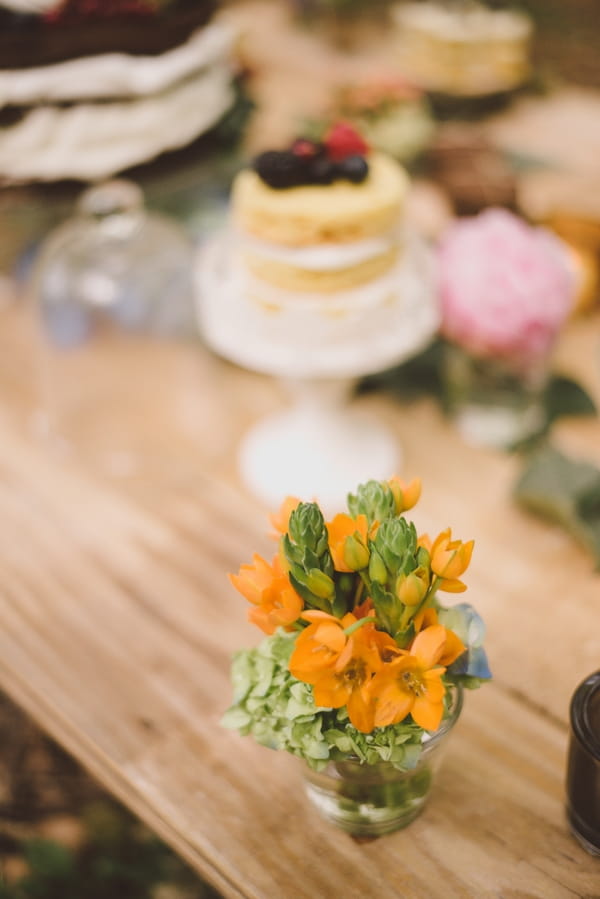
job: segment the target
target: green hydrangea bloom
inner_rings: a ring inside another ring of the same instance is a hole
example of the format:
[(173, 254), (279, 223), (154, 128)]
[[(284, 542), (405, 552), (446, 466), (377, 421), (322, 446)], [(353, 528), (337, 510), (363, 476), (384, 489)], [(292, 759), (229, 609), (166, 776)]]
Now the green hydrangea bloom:
[(352, 755), (369, 766), (386, 760), (400, 770), (413, 769), (420, 757), (423, 730), (411, 722), (377, 728), (371, 734), (363, 734), (351, 725), (346, 709), (323, 709), (315, 706), (311, 686), (296, 680), (288, 671), (288, 662), (294, 646), (294, 634), (279, 632), (265, 638), (256, 648), (237, 652), (233, 657), (232, 672), (234, 702), (222, 718), (222, 725), (253, 737), (260, 744), (275, 749), (284, 750), (303, 759), (314, 769), (321, 769), (330, 761), (341, 761)]

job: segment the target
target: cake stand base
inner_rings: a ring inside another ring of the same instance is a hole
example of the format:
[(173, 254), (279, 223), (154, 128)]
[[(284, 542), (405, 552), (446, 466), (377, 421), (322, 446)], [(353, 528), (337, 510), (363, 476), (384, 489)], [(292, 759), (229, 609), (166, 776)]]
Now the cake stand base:
[[(398, 472), (401, 461), (401, 452), (396, 437), (373, 416), (362, 410), (345, 405), (343, 393), (348, 390), (348, 383), (319, 381), (302, 383), (302, 398), (291, 408), (262, 420), (245, 435), (238, 456), (241, 476), (250, 491), (272, 508), (278, 507), (286, 496), (292, 495), (306, 501), (317, 500), (323, 509), (332, 513), (345, 503), (348, 490), (371, 479), (388, 479)], [(315, 402), (310, 402), (311, 386)]]

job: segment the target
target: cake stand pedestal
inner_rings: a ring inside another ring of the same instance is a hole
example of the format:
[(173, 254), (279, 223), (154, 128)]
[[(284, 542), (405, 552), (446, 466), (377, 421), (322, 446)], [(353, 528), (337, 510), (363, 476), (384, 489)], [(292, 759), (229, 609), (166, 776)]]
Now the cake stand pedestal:
[(398, 439), (371, 413), (355, 406), (351, 399), (357, 379), (400, 363), (425, 348), (436, 332), (439, 322), (431, 255), (427, 247), (411, 235), (401, 261), (390, 276), (384, 302), (358, 291), (338, 297), (282, 299), (280, 308), (262, 307), (248, 297), (248, 285), (232, 251), (231, 240), (225, 233), (203, 248), (197, 260), (198, 314), (202, 334), (210, 349), (242, 367), (278, 378), (290, 396), (289, 408), (259, 421), (242, 439), (238, 457), (240, 474), (248, 490), (272, 509), (290, 494), (305, 500), (318, 500), (325, 512), (344, 505), (348, 492), (369, 479), (388, 479), (400, 471), (402, 455)]

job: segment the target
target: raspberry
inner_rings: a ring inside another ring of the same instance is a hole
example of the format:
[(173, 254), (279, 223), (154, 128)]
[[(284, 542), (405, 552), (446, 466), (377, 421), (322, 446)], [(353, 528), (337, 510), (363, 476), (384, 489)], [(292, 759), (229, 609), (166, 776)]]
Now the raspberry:
[(350, 156), (365, 155), (368, 151), (368, 145), (354, 127), (348, 123), (344, 122), (339, 122), (331, 128), (324, 140), (324, 143), (330, 158), (335, 162), (339, 162)]
[(311, 159), (319, 154), (322, 148), (321, 146), (313, 141), (306, 138), (298, 138), (293, 143), (291, 147), (291, 151), (294, 155), (304, 159)]

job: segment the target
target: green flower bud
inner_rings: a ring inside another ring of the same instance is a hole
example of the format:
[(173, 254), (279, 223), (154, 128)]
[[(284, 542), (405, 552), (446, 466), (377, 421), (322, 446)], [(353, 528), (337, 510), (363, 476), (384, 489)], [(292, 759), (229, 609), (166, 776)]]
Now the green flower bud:
[(353, 571), (358, 571), (364, 569), (368, 566), (370, 557), (370, 552), (367, 546), (360, 539), (353, 535), (347, 537), (344, 546), (343, 554), (346, 565)]
[(391, 588), (397, 576), (402, 573), (407, 574), (416, 567), (416, 543), (417, 537), (414, 525), (407, 523), (405, 519), (400, 518), (387, 521), (380, 525), (374, 540), (375, 547), (393, 578), (390, 582)]
[(292, 542), (301, 548), (306, 548), (320, 557), (328, 550), (328, 537), (324, 519), (317, 503), (300, 503), (290, 515), (288, 531)]
[(349, 511), (354, 518), (359, 514), (364, 514), (371, 525), (374, 521), (382, 522), (395, 516), (395, 499), (392, 491), (387, 482), (381, 482), (373, 480), (359, 486), (356, 495), (349, 494), (347, 502)]
[(422, 577), (415, 572), (405, 575), (400, 575), (396, 581), (395, 590), (396, 595), (401, 602), (407, 606), (416, 606), (420, 604), (427, 591), (428, 584)]
[(424, 569), (430, 570), (431, 562), (431, 557), (429, 552), (424, 546), (420, 546), (417, 551), (417, 560), (419, 567), (426, 568)]
[(303, 572), (301, 577), (297, 577), (316, 597), (329, 600), (332, 599), (335, 593), (335, 585), (333, 580), (323, 572), (318, 569), (312, 569), (307, 573)]
[(373, 582), (381, 584), (385, 584), (388, 577), (388, 572), (384, 562), (380, 555), (374, 550), (372, 550), (370, 555), (369, 564), (369, 579)]

